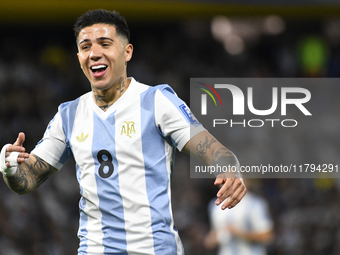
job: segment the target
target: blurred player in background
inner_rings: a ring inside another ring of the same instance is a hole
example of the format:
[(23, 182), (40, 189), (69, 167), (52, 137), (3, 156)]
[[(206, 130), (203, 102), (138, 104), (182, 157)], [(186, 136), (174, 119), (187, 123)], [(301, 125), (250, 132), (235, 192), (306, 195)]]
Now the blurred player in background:
[[(77, 177), (80, 187), (81, 199), (79, 204), (80, 216), (78, 235), (80, 240), (79, 255), (88, 254), (184, 254), (183, 247), (174, 224), (171, 207), (171, 179), (175, 148), (188, 154), (191, 148), (196, 148), (199, 143), (208, 140), (207, 146), (200, 151), (191, 151), (191, 155), (196, 156), (208, 165), (222, 162), (238, 166), (237, 158), (198, 123), (186, 105), (168, 85), (150, 86), (137, 82), (133, 77), (127, 78), (127, 62), (132, 58), (133, 46), (129, 43), (130, 35), (125, 19), (116, 12), (101, 10), (92, 10), (79, 17), (74, 27), (80, 65), (93, 90), (75, 100), (61, 104), (57, 113), (49, 124), (43, 137), (31, 154), (26, 153), (23, 144), (26, 136), (21, 132), (13, 145), (5, 145), (1, 152), (1, 168), (6, 184), (14, 191), (20, 194), (32, 192), (47, 179), (59, 170), (73, 154), (76, 162)], [(224, 209), (234, 207), (246, 193), (246, 189), (241, 179), (234, 176), (230, 178), (216, 178), (215, 185), (222, 185), (217, 195), (215, 203)]]
[(213, 250), (218, 248), (218, 255), (267, 255), (266, 246), (274, 239), (274, 228), (267, 201), (261, 197), (252, 192), (252, 187), (256, 186), (257, 179), (251, 180), (248, 179), (244, 181), (249, 190), (238, 206), (233, 209), (225, 213), (221, 213), (218, 207), (214, 206), (214, 201), (210, 201), (208, 208), (209, 216), (210, 218), (211, 230), (206, 237), (204, 243), (205, 247), (209, 250)]

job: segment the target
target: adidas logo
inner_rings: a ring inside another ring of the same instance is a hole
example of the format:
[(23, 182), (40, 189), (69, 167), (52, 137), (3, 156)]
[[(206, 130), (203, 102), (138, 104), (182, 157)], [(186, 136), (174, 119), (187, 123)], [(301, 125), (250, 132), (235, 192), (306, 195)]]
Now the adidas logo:
[(85, 137), (83, 132), (82, 131), (80, 138), (79, 136), (76, 136), (77, 141), (80, 142), (84, 142), (87, 138), (89, 134), (88, 133)]

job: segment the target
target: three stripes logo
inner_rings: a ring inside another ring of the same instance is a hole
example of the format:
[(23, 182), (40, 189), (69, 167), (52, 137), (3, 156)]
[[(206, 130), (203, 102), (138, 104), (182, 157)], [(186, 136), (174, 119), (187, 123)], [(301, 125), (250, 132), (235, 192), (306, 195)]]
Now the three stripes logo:
[(197, 83), (202, 85), (206, 87), (206, 88), (199, 87), (195, 87), (205, 92), (208, 93), (206, 94), (202, 94), (201, 97), (201, 114), (203, 115), (207, 115), (207, 100), (207, 94), (210, 96), (212, 99), (216, 107), (217, 105), (217, 104), (216, 100), (214, 96), (208, 89), (210, 89), (215, 95), (219, 101), (219, 102), (222, 107), (222, 102), (220, 97), (216, 90), (211, 86), (207, 84), (201, 82), (197, 82)]

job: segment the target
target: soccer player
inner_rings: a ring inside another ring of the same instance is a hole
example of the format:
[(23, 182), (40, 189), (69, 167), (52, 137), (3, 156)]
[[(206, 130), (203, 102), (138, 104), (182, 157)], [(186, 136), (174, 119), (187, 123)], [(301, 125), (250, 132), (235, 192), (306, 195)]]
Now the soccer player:
[[(56, 115), (50, 122), (42, 139), (29, 155), (23, 146), (25, 134), (20, 132), (14, 145), (5, 145), (0, 153), (1, 167), (6, 184), (14, 191), (20, 194), (32, 192), (47, 179), (59, 170), (72, 155), (76, 162), (76, 173), (80, 188), (81, 198), (79, 205), (80, 211), (80, 218), (78, 236), (80, 240), (78, 255), (91, 254), (184, 254), (183, 247), (174, 224), (171, 208), (171, 179), (175, 148), (189, 154), (190, 147), (195, 148), (201, 141), (209, 139), (209, 146), (199, 153), (201, 159), (208, 164), (221, 160), (234, 164), (239, 164), (234, 154), (224, 147), (195, 120), (185, 104), (168, 85), (149, 86), (127, 77), (127, 63), (132, 57), (133, 47), (129, 42), (130, 36), (126, 20), (116, 12), (111, 12), (104, 10), (92, 10), (79, 17), (74, 27), (80, 65), (91, 86), (92, 90), (73, 101), (61, 104)], [(217, 194), (216, 204), (223, 204), (222, 208), (233, 208), (247, 192), (241, 178), (233, 177), (220, 177), (215, 180), (216, 185), (224, 184)]]
[(223, 213), (215, 204), (213, 199), (209, 204), (208, 209), (211, 226), (211, 230), (206, 237), (203, 243), (208, 250), (218, 248), (218, 255), (267, 255), (266, 247), (274, 238), (274, 224), (270, 212), (268, 202), (263, 198), (252, 191), (256, 184), (256, 179), (251, 180), (247, 179), (245, 182), (249, 190), (237, 207), (227, 213)]

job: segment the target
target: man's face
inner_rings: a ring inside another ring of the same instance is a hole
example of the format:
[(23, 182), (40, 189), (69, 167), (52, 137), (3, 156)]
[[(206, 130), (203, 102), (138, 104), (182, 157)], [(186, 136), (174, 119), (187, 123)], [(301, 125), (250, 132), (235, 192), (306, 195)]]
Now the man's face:
[(128, 43), (126, 39), (116, 34), (116, 30), (114, 26), (106, 24), (95, 24), (81, 30), (78, 37), (78, 54), (77, 54), (79, 62), (84, 73), (90, 82), (92, 87), (99, 90), (107, 90), (117, 83), (121, 77), (126, 78), (126, 63), (131, 59), (133, 50), (132, 45)]

